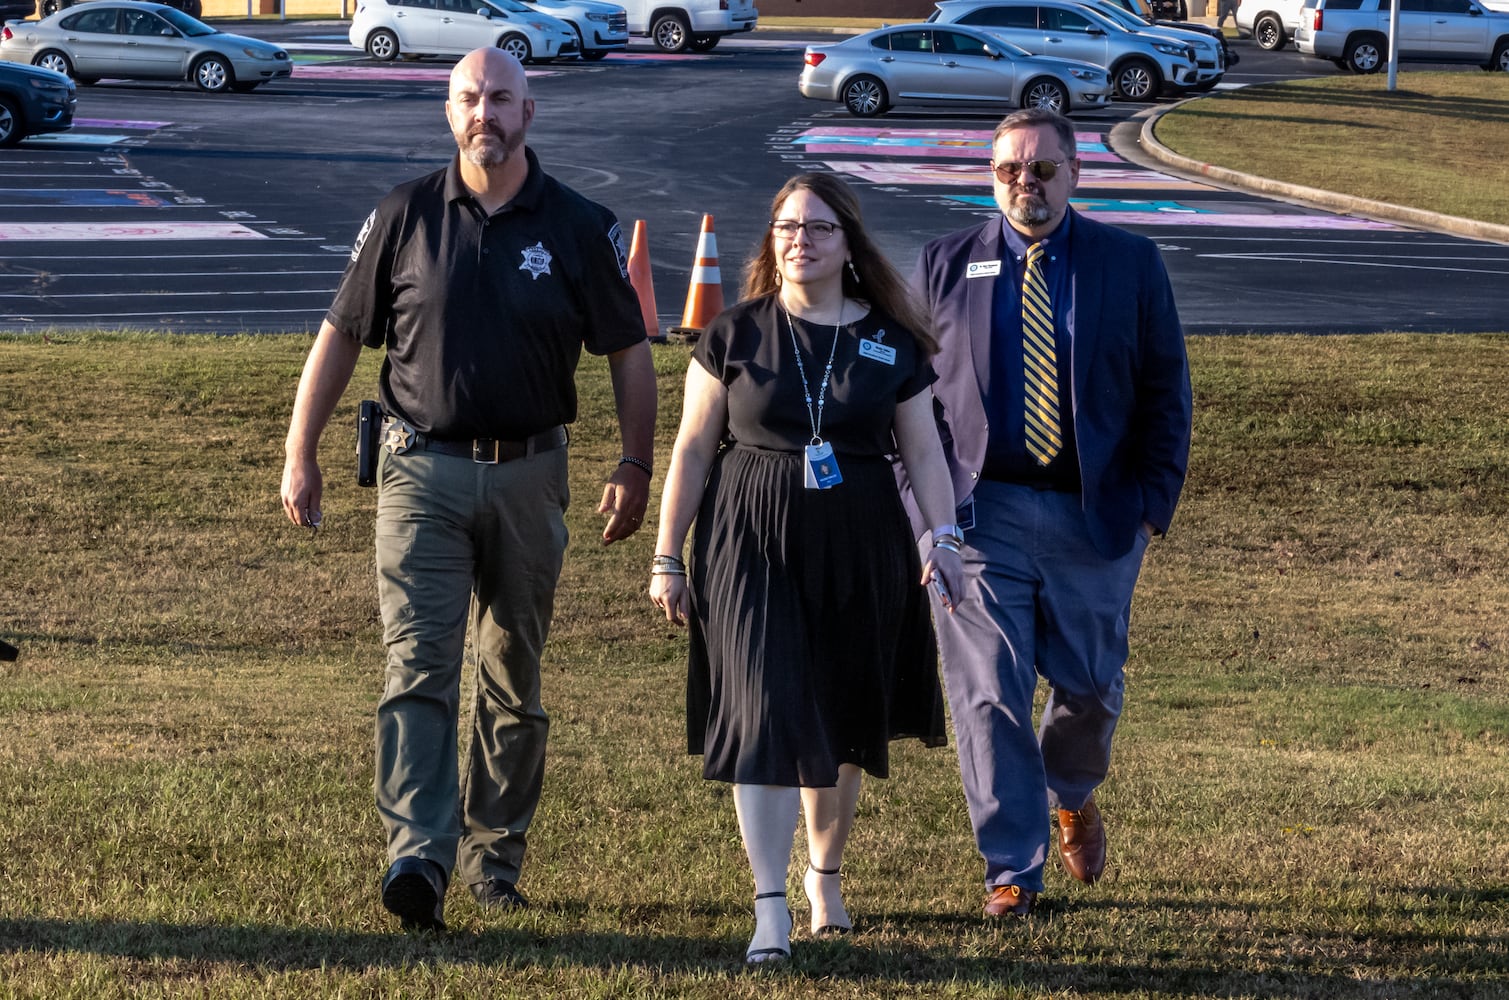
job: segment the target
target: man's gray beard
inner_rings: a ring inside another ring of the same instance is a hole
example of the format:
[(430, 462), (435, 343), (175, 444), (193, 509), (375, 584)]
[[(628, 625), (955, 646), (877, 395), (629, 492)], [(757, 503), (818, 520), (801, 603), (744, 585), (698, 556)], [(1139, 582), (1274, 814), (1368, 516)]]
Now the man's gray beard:
[(475, 146), (469, 138), (460, 148), (461, 155), (468, 161), (481, 168), (486, 169), (503, 164), (522, 146), (523, 136), (518, 133), (511, 133), (503, 136), (500, 143), (489, 143)]
[(1026, 196), (1009, 202), (1006, 214), (1009, 220), (1022, 226), (1035, 227), (1047, 222), (1053, 215), (1045, 199), (1035, 196)]

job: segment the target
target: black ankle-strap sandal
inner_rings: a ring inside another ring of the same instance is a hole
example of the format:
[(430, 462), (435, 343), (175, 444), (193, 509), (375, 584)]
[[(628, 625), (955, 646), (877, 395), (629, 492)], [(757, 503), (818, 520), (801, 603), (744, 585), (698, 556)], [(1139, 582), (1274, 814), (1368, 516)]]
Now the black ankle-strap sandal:
[[(789, 948), (770, 947), (746, 951), (745, 960), (746, 966), (755, 967), (789, 960), (791, 952)], [(758, 894), (754, 897), (756, 901), (771, 898), (786, 898), (786, 893), (783, 891)], [(787, 913), (789, 923), (792, 917), (788, 906)]]

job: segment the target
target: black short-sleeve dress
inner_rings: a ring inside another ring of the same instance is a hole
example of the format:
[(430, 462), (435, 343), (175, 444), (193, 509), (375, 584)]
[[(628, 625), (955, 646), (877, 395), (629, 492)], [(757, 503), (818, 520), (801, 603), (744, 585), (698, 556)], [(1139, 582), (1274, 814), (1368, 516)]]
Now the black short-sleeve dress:
[[(936, 376), (912, 336), (877, 311), (837, 330), (788, 316), (773, 295), (737, 304), (708, 324), (693, 357), (728, 388), (728, 426), (697, 513), (689, 568), (692, 599), (687, 707), (689, 753), (704, 755), (704, 777), (733, 783), (825, 787), (836, 784), (839, 764), (855, 764), (876, 777), (888, 776), (888, 742), (912, 735), (935, 747), (944, 743), (943, 705), (927, 601), (919, 582), (920, 564), (889, 461), (896, 404), (926, 389)], [(843, 482), (824, 490), (804, 487), (804, 450), (813, 433), (794, 350), (800, 350), (814, 410), (830, 349), (835, 360), (822, 411), (821, 436), (833, 446)]]

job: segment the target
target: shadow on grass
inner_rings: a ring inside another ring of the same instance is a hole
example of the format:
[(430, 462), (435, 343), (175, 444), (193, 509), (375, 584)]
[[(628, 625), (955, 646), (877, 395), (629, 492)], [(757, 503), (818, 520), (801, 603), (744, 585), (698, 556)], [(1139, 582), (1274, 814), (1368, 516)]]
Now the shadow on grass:
[[(1164, 898), (1131, 902), (1124, 899), (1049, 900), (1031, 920), (985, 924), (973, 915), (899, 911), (878, 914), (851, 937), (813, 941), (798, 931), (790, 964), (748, 973), (793, 985), (838, 981), (850, 983), (1010, 987), (1026, 990), (1197, 996), (1230, 995), (1279, 998), (1392, 997), (1403, 995), (1474, 998), (1509, 995), (1500, 959), (1509, 947), (1509, 934), (1432, 933), (1416, 929), (1361, 933), (1340, 927), (1291, 934), (1280, 927), (1289, 904), (1228, 903)], [(626, 932), (554, 932), (516, 926), (417, 934), (319, 930), (269, 925), (184, 925), (160, 922), (41, 919), (0, 919), (0, 955), (73, 953), (142, 962), (175, 961), (243, 966), (260, 974), (322, 970), (355, 974), (420, 966), (545, 968), (590, 979), (637, 969), (661, 977), (742, 974), (742, 940)], [(1260, 936), (1286, 938), (1291, 954), (1276, 954), (1241, 935), (1182, 940), (1154, 930), (1131, 961), (1119, 944), (1098, 947), (1081, 939), (1048, 946), (1063, 960), (1044, 959), (1042, 946), (1065, 917), (1129, 908), (1187, 914), (1190, 927), (1199, 932), (1201, 916), (1247, 912), (1268, 926)], [(1408, 911), (1426, 925), (1474, 910), (1488, 915), (1509, 905), (1509, 889), (1395, 888), (1389, 898), (1409, 898)], [(962, 944), (963, 950), (896, 939), (894, 933)], [(625, 916), (649, 917), (653, 907), (631, 907)], [(578, 907), (546, 909), (540, 916), (568, 915)]]

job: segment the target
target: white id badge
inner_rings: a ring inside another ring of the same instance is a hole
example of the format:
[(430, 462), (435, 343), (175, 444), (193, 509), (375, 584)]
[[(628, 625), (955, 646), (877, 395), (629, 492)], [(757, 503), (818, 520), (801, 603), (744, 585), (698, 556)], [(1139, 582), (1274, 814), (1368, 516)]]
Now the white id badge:
[(827, 489), (842, 482), (842, 478), (830, 443), (825, 442), (807, 445), (805, 449), (805, 461), (804, 484), (808, 489)]
[(888, 365), (894, 366), (897, 354), (896, 349), (882, 344), (874, 340), (859, 340), (859, 353), (861, 357), (879, 362)]

